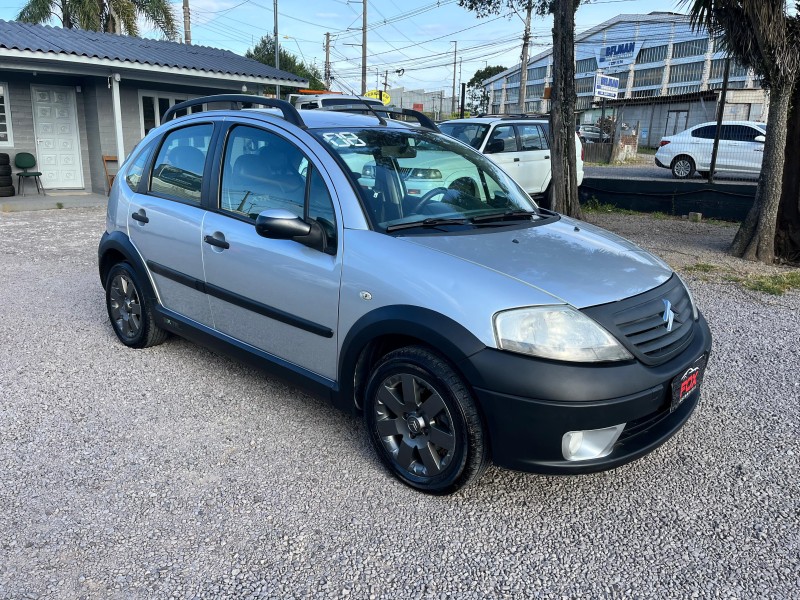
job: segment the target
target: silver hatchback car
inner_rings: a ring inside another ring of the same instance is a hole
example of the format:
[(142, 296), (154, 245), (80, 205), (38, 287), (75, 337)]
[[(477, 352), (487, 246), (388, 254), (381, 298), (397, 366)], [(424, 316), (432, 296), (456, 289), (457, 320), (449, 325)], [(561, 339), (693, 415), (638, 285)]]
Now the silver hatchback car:
[[(616, 235), (540, 208), (504, 171), (473, 148), (441, 133), (421, 114), (417, 125), (373, 115), (320, 110), (298, 111), (285, 101), (233, 95), (194, 99), (171, 108), (120, 168), (109, 199), (106, 229), (99, 246), (99, 269), (111, 322), (118, 339), (131, 348), (157, 345), (171, 332), (264, 367), (362, 417), (377, 452), (392, 473), (408, 485), (432, 494), (450, 493), (477, 479), (490, 461), (505, 468), (544, 473), (571, 474), (611, 469), (640, 457), (666, 441), (685, 423), (696, 406), (711, 345), (710, 331), (683, 283), (664, 262)], [(439, 153), (435, 169), (457, 169), (459, 177), (420, 196), (407, 193), (415, 179), (436, 175), (426, 160)], [(175, 112), (223, 101), (250, 102), (267, 108), (197, 112), (171, 120)]]

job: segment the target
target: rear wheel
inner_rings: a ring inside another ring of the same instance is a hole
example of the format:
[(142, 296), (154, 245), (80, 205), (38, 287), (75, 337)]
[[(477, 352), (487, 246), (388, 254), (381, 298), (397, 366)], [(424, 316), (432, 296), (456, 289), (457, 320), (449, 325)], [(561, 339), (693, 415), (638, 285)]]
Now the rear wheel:
[(393, 351), (382, 358), (373, 371), (367, 384), (364, 412), (365, 421), (372, 443), (383, 462), (395, 476), (408, 485), (426, 493), (447, 495), (478, 479), (488, 465), (488, 447), (479, 413), (469, 390), (461, 378), (443, 358), (423, 346), (410, 346)]
[(680, 179), (685, 179), (690, 177), (695, 172), (695, 165), (693, 159), (687, 156), (678, 156), (673, 161), (671, 165), (671, 170), (674, 177)]
[(143, 294), (137, 275), (128, 263), (123, 262), (115, 265), (111, 269), (106, 280), (106, 299), (108, 314), (115, 332), (120, 341), (127, 346), (134, 348), (144, 348), (160, 344), (166, 339), (167, 333), (156, 325), (150, 302)]

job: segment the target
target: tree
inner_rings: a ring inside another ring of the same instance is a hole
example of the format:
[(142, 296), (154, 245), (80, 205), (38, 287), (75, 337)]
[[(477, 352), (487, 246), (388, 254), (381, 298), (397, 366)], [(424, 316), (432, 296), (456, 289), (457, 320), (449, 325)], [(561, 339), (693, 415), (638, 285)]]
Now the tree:
[(60, 20), (64, 28), (75, 28), (112, 33), (120, 33), (133, 36), (139, 35), (137, 19), (142, 18), (157, 29), (168, 39), (177, 39), (178, 32), (174, 10), (169, 0), (28, 0), (17, 16), (18, 21), (36, 24), (46, 24), (54, 17)]
[[(692, 22), (697, 27), (705, 27), (713, 35), (721, 35), (723, 44), (728, 53), (744, 66), (751, 67), (762, 79), (762, 85), (769, 90), (769, 129), (764, 146), (763, 160), (754, 203), (736, 235), (730, 251), (736, 256), (769, 264), (777, 257), (787, 260), (797, 259), (800, 249), (800, 215), (796, 169), (785, 177), (784, 168), (787, 155), (796, 161), (798, 140), (794, 137), (787, 146), (787, 132), (793, 93), (800, 84), (800, 17), (788, 14), (785, 0), (684, 0), (690, 7)], [(795, 105), (793, 110), (794, 128), (798, 128), (797, 94), (795, 94)], [(795, 191), (782, 194), (784, 182)]]
[(474, 112), (488, 111), (487, 101), (488, 99), (482, 86), (482, 82), (506, 70), (506, 67), (500, 66), (489, 66), (478, 70), (467, 83), (467, 94), (470, 104), (470, 110)]
[[(532, 9), (540, 16), (554, 14), (553, 41), (553, 81), (551, 97), (551, 130), (552, 140), (551, 149), (552, 181), (549, 192), (551, 209), (578, 218), (582, 216), (577, 190), (577, 174), (574, 117), (576, 98), (574, 79), (575, 72), (574, 57), (574, 15), (581, 0), (458, 0), (459, 5), (475, 13), (479, 17), (497, 14), (505, 7), (515, 12)], [(527, 56), (526, 48), (528, 39), (527, 32), (523, 41), (523, 56)], [(527, 64), (521, 64), (521, 74), (527, 74)], [(525, 98), (522, 89), (521, 98)]]
[[(279, 50), (279, 69), (309, 80), (309, 89), (318, 90), (324, 90), (323, 75), (315, 64), (309, 65), (291, 53), (287, 51), (281, 46)], [(247, 50), (245, 56), (271, 66), (275, 66), (275, 37), (270, 35), (264, 35), (254, 48)]]

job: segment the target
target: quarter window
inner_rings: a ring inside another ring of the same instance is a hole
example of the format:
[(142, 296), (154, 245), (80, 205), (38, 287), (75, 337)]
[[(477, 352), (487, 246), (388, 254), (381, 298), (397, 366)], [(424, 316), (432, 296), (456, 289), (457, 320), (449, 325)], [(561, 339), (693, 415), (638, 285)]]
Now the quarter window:
[(200, 204), (202, 183), (206, 157), (213, 131), (212, 124), (201, 124), (182, 128), (171, 132), (166, 137), (155, 161), (149, 190), (157, 194)]
[(129, 188), (133, 191), (137, 191), (141, 179), (148, 159), (150, 157), (153, 144), (151, 142), (146, 148), (142, 149), (133, 161), (127, 171), (125, 178), (125, 180)]
[(0, 147), (11, 147), (13, 144), (13, 136), (11, 126), (11, 115), (7, 84), (0, 82)]
[(696, 138), (707, 139), (715, 139), (716, 125), (710, 125), (697, 128), (691, 132), (691, 136)]

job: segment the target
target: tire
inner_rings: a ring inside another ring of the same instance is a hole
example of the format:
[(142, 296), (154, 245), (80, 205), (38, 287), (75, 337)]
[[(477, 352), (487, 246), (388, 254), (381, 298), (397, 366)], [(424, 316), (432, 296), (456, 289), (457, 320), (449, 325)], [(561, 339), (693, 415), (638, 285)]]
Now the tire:
[(121, 262), (113, 266), (110, 270), (106, 280), (106, 302), (109, 318), (115, 333), (121, 342), (125, 345), (132, 348), (145, 348), (161, 344), (167, 337), (167, 332), (158, 327), (155, 322), (150, 300), (144, 296), (138, 277), (129, 263)]
[(489, 464), (488, 443), (477, 407), (466, 384), (445, 359), (425, 347), (409, 346), (390, 352), (377, 363), (368, 380), (364, 404), (364, 419), (371, 441), (382, 461), (393, 475), (408, 485), (422, 492), (438, 495), (450, 494), (477, 480)]
[(0, 165), (0, 176), (11, 176), (12, 172), (10, 165)]
[(0, 197), (10, 197), (15, 195), (15, 189), (12, 185), (7, 187), (0, 187)]
[(11, 176), (0, 175), (0, 187), (13, 187), (13, 180)]
[(686, 179), (692, 176), (695, 170), (695, 164), (691, 157), (683, 155), (677, 157), (672, 161), (671, 170), (674, 177), (680, 179)]
[(0, 153), (0, 166), (5, 166), (10, 165), (10, 158), (8, 154), (6, 153)]

